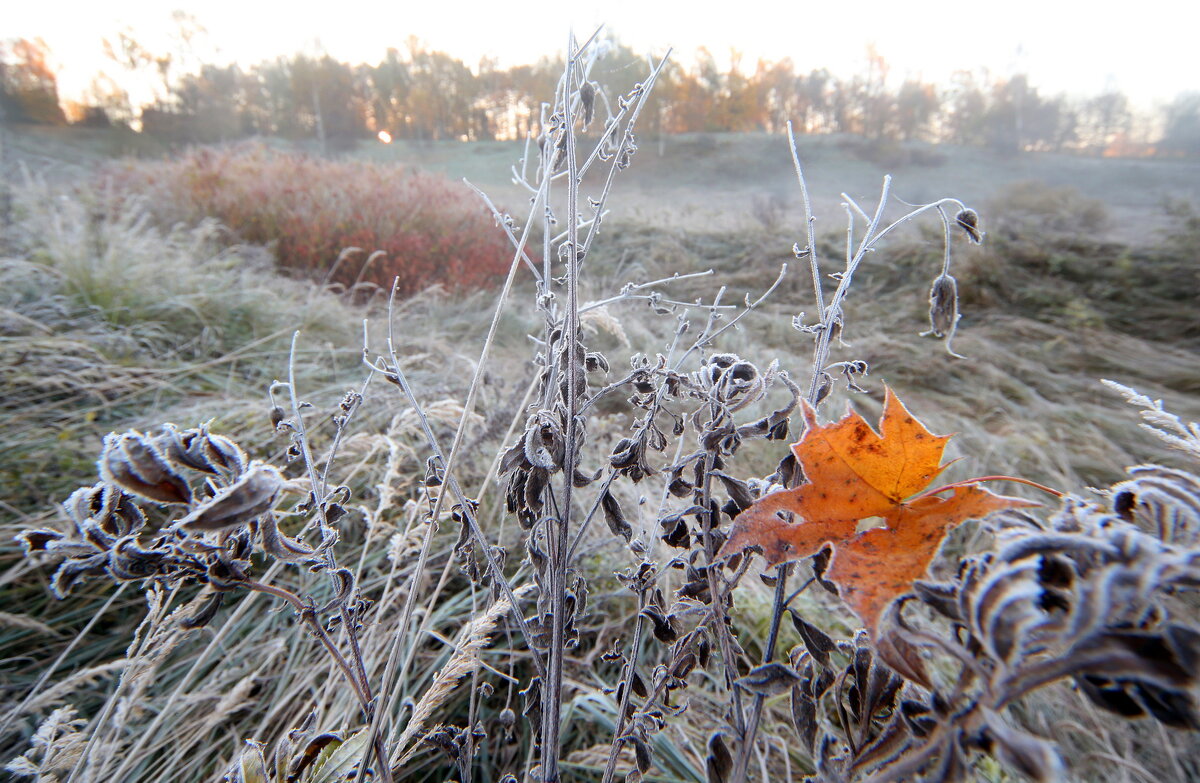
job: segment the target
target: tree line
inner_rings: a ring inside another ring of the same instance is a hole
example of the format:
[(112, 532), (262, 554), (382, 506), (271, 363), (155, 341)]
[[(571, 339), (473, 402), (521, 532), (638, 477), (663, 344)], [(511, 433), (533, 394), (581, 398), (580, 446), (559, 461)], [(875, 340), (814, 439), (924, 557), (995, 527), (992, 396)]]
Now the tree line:
[[(403, 49), (389, 49), (379, 63), (352, 65), (327, 55), (295, 54), (247, 67), (205, 64), (181, 74), (173, 71), (171, 57), (149, 53), (127, 34), (106, 44), (110, 57), (125, 73), (157, 81), (154, 100), (135, 107), (116, 79), (99, 75), (83, 103), (62, 108), (44, 43), (25, 40), (9, 42), (0, 49), (0, 109), (9, 120), (39, 123), (132, 124), (168, 142), (203, 143), (258, 136), (318, 139), (332, 149), (385, 131), (393, 139), (450, 140), (520, 139), (540, 129), (543, 100), (554, 93), (562, 59), (542, 58), (535, 63), (504, 68), (486, 60), (473, 69), (458, 59), (411, 39)], [(799, 132), (855, 134), (871, 140), (948, 142), (1004, 151), (1071, 151), (1110, 155), (1167, 154), (1200, 155), (1200, 93), (1181, 94), (1156, 117), (1136, 115), (1126, 96), (1114, 89), (1082, 99), (1043, 94), (1024, 74), (993, 78), (982, 72), (962, 71), (946, 86), (911, 78), (895, 83), (884, 58), (869, 50), (863, 72), (843, 78), (821, 68), (802, 73), (791, 60), (759, 61), (748, 67), (736, 55), (725, 68), (702, 49), (691, 64), (667, 63), (643, 113), (643, 128), (650, 133), (781, 131), (790, 119)], [(592, 67), (591, 75), (609, 89), (608, 101), (631, 90), (647, 71), (647, 58), (619, 42), (609, 41)]]

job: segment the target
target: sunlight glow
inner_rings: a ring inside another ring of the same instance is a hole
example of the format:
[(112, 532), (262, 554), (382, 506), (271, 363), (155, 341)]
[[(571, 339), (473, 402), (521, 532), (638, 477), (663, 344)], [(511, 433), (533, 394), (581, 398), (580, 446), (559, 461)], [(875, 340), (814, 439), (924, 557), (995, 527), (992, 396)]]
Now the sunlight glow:
[(384, 130), (380, 130), (377, 135), (378, 140), (384, 144), (391, 144), (393, 139), (392, 136), (388, 131)]

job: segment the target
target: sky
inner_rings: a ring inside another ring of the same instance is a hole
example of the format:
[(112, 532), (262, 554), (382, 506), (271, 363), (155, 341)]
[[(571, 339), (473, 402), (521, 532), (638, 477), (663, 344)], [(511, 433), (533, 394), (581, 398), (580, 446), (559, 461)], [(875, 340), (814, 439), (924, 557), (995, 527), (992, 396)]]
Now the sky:
[(473, 66), (487, 56), (503, 66), (529, 62), (564, 49), (569, 30), (584, 38), (601, 24), (636, 51), (661, 54), (671, 47), (686, 66), (697, 49), (704, 46), (725, 64), (732, 49), (741, 53), (744, 67), (752, 68), (756, 60), (790, 57), (800, 71), (823, 67), (842, 77), (865, 70), (867, 46), (874, 46), (890, 65), (891, 80), (917, 77), (944, 85), (956, 70), (985, 68), (998, 77), (1024, 72), (1044, 94), (1092, 95), (1113, 87), (1126, 93), (1139, 108), (1155, 108), (1184, 91), (1200, 89), (1200, 57), (1195, 37), (1200, 10), (1196, 0), (1159, 0), (1151, 13), (1138, 14), (1139, 4), (1052, 0), (946, 4), (883, 1), (735, 0), (731, 2), (628, 0), (538, 2), (459, 0), (342, 0), (327, 3), (265, 2), (254, 0), (126, 0), (41, 2), (11, 0), (0, 14), (0, 37), (42, 38), (50, 46), (64, 98), (77, 98), (99, 69), (116, 70), (103, 58), (101, 40), (126, 29), (151, 50), (170, 51), (177, 26), (172, 11), (188, 13), (207, 31), (194, 48), (208, 62), (249, 64), (300, 51), (324, 52), (347, 62), (377, 62), (389, 46), (400, 48), (412, 36)]

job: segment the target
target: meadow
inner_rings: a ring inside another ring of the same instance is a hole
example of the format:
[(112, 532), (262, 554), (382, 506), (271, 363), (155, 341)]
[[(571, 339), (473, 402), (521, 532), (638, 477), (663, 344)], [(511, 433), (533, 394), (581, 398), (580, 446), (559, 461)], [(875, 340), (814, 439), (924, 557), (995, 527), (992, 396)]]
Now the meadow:
[[(835, 136), (796, 139), (807, 200), (785, 135), (704, 135), (632, 140), (640, 95), (633, 94), (585, 131), (586, 82), (569, 70), (547, 126), (546, 144), (368, 143), (329, 161), (283, 141), (161, 155), (149, 141), (108, 131), (4, 132), (5, 237), (0, 268), (0, 689), (0, 761), (35, 780), (282, 781), (401, 780), (744, 780), (1076, 779), (1187, 781), (1199, 774), (1194, 561), (1200, 548), (1200, 433), (1186, 424), (1200, 419), (1200, 162), (985, 153), (923, 144), (882, 148)], [(957, 527), (903, 617), (863, 623), (827, 579), (828, 554), (769, 568), (747, 553), (718, 558), (731, 525), (765, 494), (805, 484), (786, 447), (803, 436), (804, 400), (830, 423), (850, 404), (874, 425), (884, 409), (885, 385), (934, 433), (951, 433), (945, 483), (1004, 473), (1069, 493), (1067, 504), (1019, 484), (1003, 493), (1044, 504)], [(930, 291), (948, 267), (956, 282), (953, 310), (930, 313)], [(1132, 406), (1105, 378), (1146, 395)], [(1070, 666), (1042, 675), (1049, 658)]]

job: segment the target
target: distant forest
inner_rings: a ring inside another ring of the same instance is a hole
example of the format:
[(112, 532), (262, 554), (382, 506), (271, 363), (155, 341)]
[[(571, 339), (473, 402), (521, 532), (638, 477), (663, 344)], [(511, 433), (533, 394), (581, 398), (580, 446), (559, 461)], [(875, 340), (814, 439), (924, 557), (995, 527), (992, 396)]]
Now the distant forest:
[[(404, 49), (389, 49), (379, 63), (354, 65), (323, 56), (297, 54), (248, 67), (201, 65), (198, 71), (179, 72), (170, 55), (154, 55), (125, 33), (105, 47), (124, 77), (153, 81), (156, 97), (149, 105), (134, 106), (116, 79), (98, 75), (84, 103), (63, 105), (44, 43), (21, 39), (0, 45), (0, 109), (6, 122), (133, 126), (168, 143), (211, 143), (255, 136), (317, 139), (325, 149), (337, 149), (384, 132), (393, 139), (448, 140), (507, 140), (537, 132), (544, 119), (542, 101), (553, 95), (562, 60), (543, 58), (534, 64), (500, 68), (486, 62), (475, 68), (411, 39)], [(780, 131), (790, 119), (798, 132), (851, 134), (883, 142), (926, 141), (985, 147), (1003, 152), (1064, 151), (1107, 156), (1200, 155), (1200, 93), (1182, 93), (1157, 116), (1137, 116), (1123, 93), (1111, 91), (1081, 99), (1041, 94), (1025, 74), (993, 79), (979, 72), (961, 71), (949, 85), (890, 79), (887, 61), (870, 50), (862, 73), (843, 79), (823, 69), (800, 73), (790, 60), (755, 62), (751, 68), (737, 58), (724, 70), (702, 49), (689, 65), (668, 62), (654, 88), (641, 123), (644, 134)], [(591, 76), (606, 88), (604, 100), (616, 101), (648, 73), (647, 57), (610, 40), (592, 67)]]

